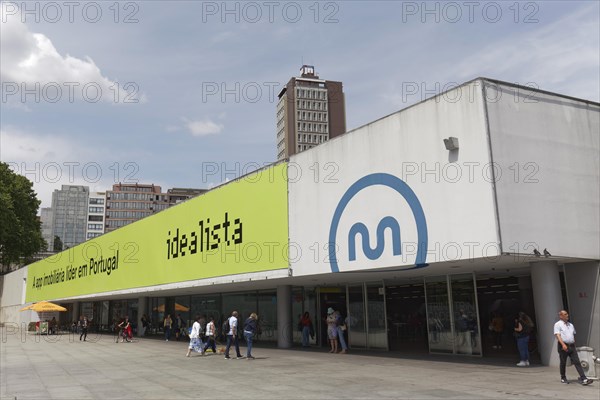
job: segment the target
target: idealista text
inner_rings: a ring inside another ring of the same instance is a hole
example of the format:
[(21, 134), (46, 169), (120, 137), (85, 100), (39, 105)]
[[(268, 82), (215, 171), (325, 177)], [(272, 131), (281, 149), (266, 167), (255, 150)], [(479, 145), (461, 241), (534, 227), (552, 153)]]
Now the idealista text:
[[(180, 234), (180, 228), (168, 231), (166, 243), (167, 247), (167, 259), (183, 257), (189, 254), (193, 255), (199, 251), (201, 252), (218, 249), (222, 245), (229, 246), (243, 243), (242, 223), (240, 218), (234, 219), (232, 224), (226, 211), (222, 222), (212, 225), (210, 218), (198, 221), (199, 230), (193, 232)], [(198, 248), (198, 238), (200, 242)]]

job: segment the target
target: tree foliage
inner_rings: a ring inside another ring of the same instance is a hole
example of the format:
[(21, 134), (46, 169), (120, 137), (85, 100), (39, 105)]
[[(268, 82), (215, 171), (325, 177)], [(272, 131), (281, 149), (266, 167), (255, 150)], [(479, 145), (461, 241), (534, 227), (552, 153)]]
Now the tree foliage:
[(32, 182), (23, 176), (14, 173), (6, 163), (0, 162), (0, 262), (2, 270), (11, 265), (20, 263), (46, 247), (46, 243), (41, 234), (41, 223), (37, 215), (40, 203), (34, 191)]
[(59, 236), (54, 236), (53, 251), (55, 252), (59, 252), (63, 250), (63, 243)]

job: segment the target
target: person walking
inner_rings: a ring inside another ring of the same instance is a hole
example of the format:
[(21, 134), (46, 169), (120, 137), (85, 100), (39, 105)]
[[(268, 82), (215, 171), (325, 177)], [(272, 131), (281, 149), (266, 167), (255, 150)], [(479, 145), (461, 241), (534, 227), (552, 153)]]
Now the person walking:
[(228, 318), (229, 326), (229, 330), (227, 333), (227, 341), (225, 355), (225, 359), (230, 359), (229, 352), (231, 345), (233, 344), (235, 348), (236, 352), (237, 359), (242, 359), (243, 357), (240, 352), (239, 346), (238, 335), (238, 312), (233, 310), (231, 317)]
[(251, 313), (248, 319), (246, 319), (244, 326), (244, 337), (247, 343), (247, 350), (246, 359), (253, 359), (256, 358), (252, 356), (252, 345), (254, 336), (257, 331), (257, 323), (258, 317), (256, 313)]
[(534, 326), (533, 322), (529, 316), (523, 312), (519, 312), (518, 316), (515, 320), (515, 324), (514, 331), (516, 337), (517, 345), (520, 356), (520, 362), (515, 365), (521, 367), (525, 367), (530, 365), (529, 358), (529, 341), (531, 332)]
[(200, 315), (196, 315), (189, 337), (190, 337), (190, 341), (186, 355), (186, 357), (189, 357), (192, 350), (199, 352), (204, 356), (204, 348), (203, 344), (200, 339), (201, 331), (201, 326), (200, 321), (201, 317)]
[(579, 375), (579, 382), (583, 385), (588, 385), (592, 383), (592, 381), (586, 377), (580, 362), (575, 344), (575, 337), (576, 331), (574, 326), (569, 320), (569, 315), (567, 311), (561, 310), (559, 313), (559, 320), (554, 325), (554, 335), (556, 336), (558, 343), (558, 350), (560, 361), (559, 369), (561, 377), (561, 383), (567, 384), (571, 383), (567, 380), (566, 373), (566, 361), (568, 356), (571, 360), (571, 362), (576, 369)]
[(305, 347), (309, 347), (309, 336), (314, 336), (314, 333), (312, 323), (309, 312), (304, 312), (304, 313), (301, 318), (300, 323), (302, 327), (302, 346)]
[(81, 316), (79, 322), (81, 331), (79, 340), (81, 341), (83, 337), (83, 341), (86, 341), (88, 329), (89, 322), (86, 316)]
[(209, 321), (206, 326), (205, 333), (206, 339), (206, 343), (204, 349), (205, 354), (209, 347), (212, 349), (213, 353), (216, 353), (216, 345), (215, 341), (216, 331), (216, 327), (214, 323), (214, 317), (210, 316)]
[(130, 322), (128, 317), (124, 317), (126, 318), (119, 324), (119, 328), (121, 328), (122, 335), (121, 339), (121, 343), (125, 342), (125, 340), (130, 341), (131, 341), (132, 337), (132, 330)]
[(165, 337), (166, 341), (169, 341), (171, 334), (171, 329), (173, 321), (172, 320), (170, 314), (167, 314), (167, 315), (164, 320), (163, 324)]
[(337, 335), (342, 349), (338, 352), (341, 354), (347, 354), (348, 348), (345, 339), (344, 333), (347, 328), (347, 326), (342, 315), (339, 310), (334, 312), (336, 323)]
[(185, 321), (181, 318), (180, 314), (178, 313), (173, 323), (173, 329), (175, 333), (176, 341), (179, 341), (181, 336), (183, 335), (183, 330), (185, 329), (186, 325)]
[(336, 316), (334, 315), (334, 311), (330, 306), (327, 311), (327, 316), (325, 320), (327, 325), (327, 332), (328, 338), (331, 348), (329, 352), (332, 353), (337, 353), (338, 348), (337, 331), (337, 327)]

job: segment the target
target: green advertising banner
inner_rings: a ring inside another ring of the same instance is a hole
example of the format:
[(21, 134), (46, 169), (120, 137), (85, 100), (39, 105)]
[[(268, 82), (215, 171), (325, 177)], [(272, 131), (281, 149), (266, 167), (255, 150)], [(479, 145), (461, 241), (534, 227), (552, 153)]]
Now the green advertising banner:
[(28, 271), (26, 301), (31, 302), (214, 277), (288, 268), (288, 209), (286, 172), (287, 164), (281, 163), (248, 175), (183, 203), (30, 265)]

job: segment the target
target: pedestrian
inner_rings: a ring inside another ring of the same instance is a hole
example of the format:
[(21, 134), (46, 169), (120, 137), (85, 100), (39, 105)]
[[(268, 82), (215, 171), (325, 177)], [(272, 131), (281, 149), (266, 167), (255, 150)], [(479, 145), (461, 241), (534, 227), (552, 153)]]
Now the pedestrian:
[(257, 322), (258, 318), (256, 313), (251, 313), (249, 317), (245, 322), (244, 327), (244, 337), (247, 343), (247, 350), (246, 359), (253, 359), (256, 358), (252, 356), (252, 344), (254, 336), (257, 331)]
[(118, 343), (120, 338), (122, 334), (122, 328), (124, 320), (125, 319), (121, 319), (119, 322), (115, 317), (113, 324), (114, 331), (116, 335), (116, 338), (115, 343)]
[(140, 334), (140, 336), (145, 336), (145, 333), (148, 326), (149, 322), (148, 316), (145, 314), (142, 315), (141, 322), (142, 328)]
[(312, 321), (311, 321), (309, 312), (304, 312), (304, 313), (301, 318), (300, 323), (302, 327), (302, 346), (305, 347), (309, 347), (309, 336), (314, 336), (314, 330), (312, 325)]
[(83, 341), (86, 341), (87, 336), (88, 326), (89, 322), (86, 316), (81, 316), (79, 322), (81, 330), (80, 337), (80, 341), (81, 341), (83, 337)]
[(491, 332), (493, 336), (493, 341), (494, 345), (491, 347), (494, 349), (502, 349), (502, 338), (504, 330), (504, 319), (499, 313), (495, 312), (490, 322), (489, 327)]
[(176, 340), (177, 341), (179, 341), (182, 334), (182, 330), (186, 328), (186, 324), (184, 321), (181, 317), (179, 313), (178, 313), (173, 323), (173, 328), (175, 332)]
[(216, 353), (216, 345), (215, 341), (216, 331), (216, 327), (214, 323), (214, 317), (210, 316), (209, 321), (206, 326), (205, 333), (206, 339), (206, 343), (204, 349), (205, 354), (209, 347), (212, 349), (213, 353)]
[(529, 316), (523, 312), (519, 312), (518, 316), (515, 320), (514, 332), (516, 337), (517, 345), (520, 357), (520, 361), (516, 366), (523, 367), (530, 365), (529, 358), (529, 343), (530, 335), (532, 331), (534, 326), (533, 322)]
[(236, 352), (237, 359), (242, 359), (243, 357), (240, 352), (239, 346), (238, 335), (238, 318), (237, 320), (238, 315), (238, 311), (233, 311), (231, 317), (228, 318), (229, 329), (227, 333), (227, 341), (225, 355), (225, 359), (230, 359), (229, 352), (231, 345), (233, 344), (235, 348)]
[(166, 341), (169, 341), (171, 334), (171, 329), (173, 321), (172, 320), (170, 314), (167, 314), (167, 315), (164, 320), (163, 324), (165, 337)]
[(201, 326), (200, 322), (201, 316), (197, 314), (190, 333), (190, 341), (186, 356), (189, 357), (192, 350), (199, 352), (204, 356), (204, 347), (200, 337), (201, 333)]
[(122, 344), (125, 340), (130, 341), (132, 338), (132, 329), (131, 324), (128, 317), (124, 317), (126, 318), (119, 324), (119, 329), (120, 327), (122, 333), (121, 342)]
[(49, 327), (48, 334), (57, 334), (57, 324), (56, 317), (53, 316), (52, 320), (50, 321), (49, 322)]
[(566, 375), (566, 361), (568, 356), (571, 360), (571, 362), (579, 374), (579, 382), (584, 385), (588, 385), (592, 383), (592, 381), (586, 377), (580, 362), (575, 344), (575, 335), (576, 333), (574, 325), (569, 320), (569, 315), (567, 311), (561, 310), (559, 313), (559, 321), (556, 322), (554, 326), (554, 335), (556, 336), (558, 343), (558, 351), (560, 359), (560, 367), (561, 382), (565, 384), (569, 384)]
[(347, 329), (347, 327), (340, 311), (339, 310), (334, 312), (336, 323), (337, 335), (342, 349), (338, 352), (341, 354), (347, 354), (348, 348), (345, 340), (344, 333)]
[(327, 332), (328, 338), (331, 348), (329, 352), (332, 353), (337, 353), (338, 348), (337, 331), (337, 325), (336, 316), (334, 315), (334, 311), (330, 306), (327, 311), (326, 324), (327, 322)]

